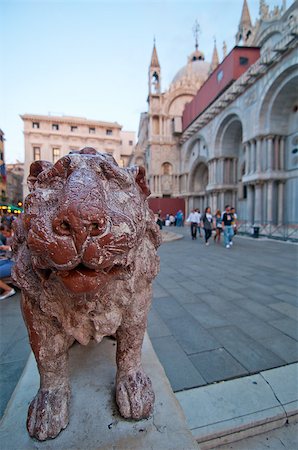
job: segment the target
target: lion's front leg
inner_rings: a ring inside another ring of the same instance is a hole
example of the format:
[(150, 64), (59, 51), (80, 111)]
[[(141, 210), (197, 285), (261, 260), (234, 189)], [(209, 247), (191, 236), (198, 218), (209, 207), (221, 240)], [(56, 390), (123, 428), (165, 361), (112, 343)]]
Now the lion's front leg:
[(152, 384), (150, 379), (143, 370), (141, 362), (141, 352), (144, 335), (146, 328), (146, 317), (145, 314), (141, 323), (130, 326), (129, 324), (123, 325), (117, 330), (117, 365), (116, 388), (116, 401), (121, 415), (126, 418), (130, 418), (138, 420), (148, 418), (153, 410), (155, 396), (152, 388)]
[(73, 340), (66, 336), (53, 318), (46, 317), (40, 310), (38, 306), (36, 308), (24, 295), (22, 307), (24, 317), (28, 330), (30, 343), (36, 359), (40, 376), (40, 387), (29, 407), (27, 421), (27, 428), (30, 435), (42, 441), (50, 438), (54, 438), (68, 425), (69, 417), (70, 390), (68, 372), (68, 349)]

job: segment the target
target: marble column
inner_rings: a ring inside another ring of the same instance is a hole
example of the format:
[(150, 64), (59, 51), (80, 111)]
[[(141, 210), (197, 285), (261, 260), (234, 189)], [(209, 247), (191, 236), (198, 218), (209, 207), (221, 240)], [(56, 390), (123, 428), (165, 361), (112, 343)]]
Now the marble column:
[(285, 211), (284, 210), (284, 182), (282, 181), (281, 180), (278, 184), (278, 225), (280, 225), (284, 224), (284, 215)]
[(268, 181), (267, 188), (267, 222), (270, 224), (274, 223), (273, 222), (273, 181), (271, 180), (272, 181)]
[(253, 139), (251, 142), (250, 155), (251, 153), (250, 164), (250, 173), (254, 173), (255, 172), (255, 168), (256, 152), (256, 143)]
[(236, 158), (234, 158), (233, 163), (233, 183), (236, 184), (238, 183), (237, 177), (238, 167), (238, 159)]
[(249, 149), (248, 148), (248, 144), (246, 144), (248, 143), (244, 144), (244, 159), (245, 171), (244, 175), (247, 176), (249, 171), (249, 163), (248, 161), (249, 157), (248, 153)]
[(261, 160), (262, 156), (261, 154), (262, 142), (261, 138), (258, 138), (256, 144), (256, 172), (259, 173), (262, 171), (262, 167)]
[(280, 140), (280, 136), (275, 136), (273, 148), (273, 170), (279, 170), (279, 152)]
[(253, 224), (254, 219), (253, 215), (254, 211), (254, 189), (252, 185), (248, 185), (247, 188), (247, 219), (249, 224)]
[(285, 168), (285, 137), (283, 136), (282, 135), (280, 139), (279, 154), (279, 168), (280, 170), (284, 170)]
[(272, 171), (273, 169), (273, 136), (269, 136), (267, 140), (267, 171)]
[(261, 224), (262, 220), (262, 185), (261, 183), (257, 183), (255, 186), (255, 196), (254, 215), (254, 220), (255, 224)]

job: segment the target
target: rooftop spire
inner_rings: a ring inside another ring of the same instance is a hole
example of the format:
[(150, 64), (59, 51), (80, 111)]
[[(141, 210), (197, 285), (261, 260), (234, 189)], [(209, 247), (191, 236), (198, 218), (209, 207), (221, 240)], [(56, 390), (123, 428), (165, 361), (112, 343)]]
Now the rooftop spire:
[(152, 54), (151, 60), (150, 67), (153, 67), (160, 68), (160, 66), (157, 53), (156, 46), (156, 40), (154, 36), (154, 44)]
[(195, 49), (197, 52), (198, 48), (198, 36), (200, 32), (200, 27), (198, 21), (196, 20), (193, 28), (193, 32), (195, 39)]
[(244, 0), (242, 9), (241, 18), (239, 23), (238, 30), (236, 37), (236, 42), (237, 46), (242, 40), (243, 45), (247, 45), (250, 36), (252, 32), (252, 25), (249, 11), (247, 3), (247, 0)]
[(212, 57), (209, 73), (212, 73), (216, 68), (219, 64), (219, 60), (218, 53), (216, 45), (216, 39), (214, 36), (214, 47)]
[(247, 3), (247, 0), (244, 0), (243, 5), (241, 17), (239, 27), (247, 28), (252, 26), (250, 15)]

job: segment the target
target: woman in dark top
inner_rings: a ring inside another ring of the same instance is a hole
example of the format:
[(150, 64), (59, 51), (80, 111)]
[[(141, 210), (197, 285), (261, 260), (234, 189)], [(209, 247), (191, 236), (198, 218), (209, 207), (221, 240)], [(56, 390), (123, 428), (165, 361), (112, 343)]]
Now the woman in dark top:
[(209, 243), (208, 241), (212, 234), (212, 230), (213, 218), (212, 216), (210, 207), (205, 208), (205, 212), (202, 218), (202, 222), (205, 233), (205, 243), (208, 247)]

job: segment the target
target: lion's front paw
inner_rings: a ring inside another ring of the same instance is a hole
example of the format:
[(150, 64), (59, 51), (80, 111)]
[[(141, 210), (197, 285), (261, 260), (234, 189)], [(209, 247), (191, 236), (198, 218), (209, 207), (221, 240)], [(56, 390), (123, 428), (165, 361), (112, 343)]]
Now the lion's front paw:
[(155, 396), (152, 387), (151, 379), (142, 371), (137, 371), (134, 373), (117, 375), (116, 390), (116, 399), (119, 409), (121, 415), (126, 418), (130, 418), (138, 420), (149, 417), (153, 410)]
[(69, 414), (70, 390), (68, 386), (49, 389), (40, 389), (35, 397), (32, 401), (29, 407), (27, 421), (27, 428), (30, 435), (31, 436), (43, 441), (49, 438), (55, 438), (63, 428), (64, 430), (68, 424)]

